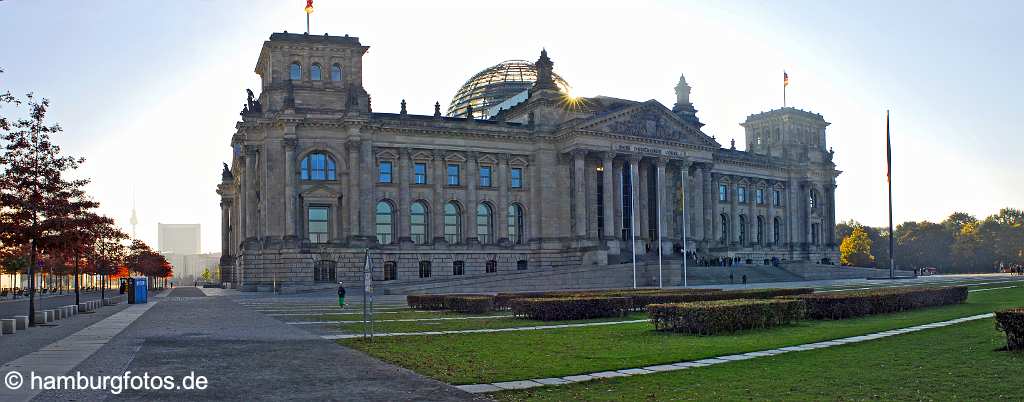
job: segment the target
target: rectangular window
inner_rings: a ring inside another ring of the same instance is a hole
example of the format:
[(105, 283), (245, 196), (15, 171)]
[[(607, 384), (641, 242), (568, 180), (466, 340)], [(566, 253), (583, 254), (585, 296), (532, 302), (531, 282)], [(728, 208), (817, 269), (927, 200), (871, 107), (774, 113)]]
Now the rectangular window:
[(414, 184), (426, 184), (427, 182), (426, 163), (415, 163), (414, 168)]
[(738, 190), (738, 194), (737, 201), (740, 203), (746, 203), (746, 191), (745, 187), (738, 187), (737, 192)]
[(728, 200), (728, 189), (726, 184), (720, 184), (719, 187), (719, 197), (718, 197), (720, 202), (724, 202)]
[(492, 168), (489, 166), (480, 166), (479, 179), (480, 179), (479, 186), (482, 187), (491, 187), (492, 183)]
[(386, 261), (383, 268), (384, 270), (384, 279), (382, 280), (388, 281), (397, 279), (397, 263), (394, 261)]
[(429, 278), (431, 275), (431, 261), (419, 261), (419, 278)]
[(755, 193), (755, 202), (760, 205), (764, 204), (764, 190), (762, 189), (757, 189)]
[(456, 164), (448, 164), (447, 167), (447, 184), (450, 186), (456, 186), (460, 185), (460, 165)]
[(336, 265), (334, 261), (324, 260), (314, 262), (314, 282), (336, 282)]
[(528, 264), (527, 260), (518, 260), (517, 263), (517, 270), (527, 270), (528, 268)]
[(773, 190), (773, 205), (776, 206), (780, 206), (781, 204), (781, 192), (778, 190)]
[(379, 183), (392, 183), (392, 162), (388, 161), (381, 161), (379, 164)]
[(454, 261), (453, 264), (453, 275), (460, 276), (460, 275), (464, 275), (464, 262), (462, 261)]
[(510, 177), (511, 183), (511, 188), (523, 188), (522, 175), (522, 168), (512, 168)]
[(485, 273), (496, 273), (497, 271), (497, 261), (495, 260), (490, 260), (486, 262), (485, 269)]
[(313, 243), (325, 243), (329, 240), (328, 237), (329, 232), (328, 229), (328, 207), (310, 207), (308, 210), (308, 215), (307, 224), (309, 240)]

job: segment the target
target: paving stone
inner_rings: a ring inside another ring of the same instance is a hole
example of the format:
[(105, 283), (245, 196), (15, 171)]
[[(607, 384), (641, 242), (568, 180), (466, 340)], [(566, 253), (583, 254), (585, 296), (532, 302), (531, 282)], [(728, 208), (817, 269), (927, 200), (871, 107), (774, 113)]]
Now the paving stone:
[(569, 382), (578, 382), (589, 381), (595, 379), (596, 377), (589, 375), (583, 374), (585, 375), (580, 375), (566, 376), (561, 378)]
[(775, 355), (773, 353), (763, 352), (765, 351), (760, 351), (758, 352), (753, 352), (745, 353), (745, 355), (753, 357), (762, 357)]
[(542, 379), (537, 379), (531, 380), (541, 384), (548, 385), (558, 385), (567, 384), (571, 382), (561, 378), (540, 378)]
[(618, 370), (617, 372), (628, 375), (637, 375), (648, 374), (652, 372), (648, 370), (640, 368), (634, 368), (632, 369)]
[(461, 385), (455, 387), (470, 393), (483, 393), (501, 391), (502, 389), (498, 387), (491, 384), (473, 384), (469, 385)]
[(596, 378), (604, 378), (623, 377), (628, 376), (628, 374), (624, 374), (616, 371), (606, 371), (602, 372), (592, 373), (590, 375)]
[(719, 359), (733, 361), (745, 360), (753, 358), (753, 356), (749, 356), (741, 354), (739, 355), (734, 355), (722, 356), (716, 357)]
[(644, 369), (650, 371), (654, 372), (673, 371), (682, 369), (683, 367), (672, 365), (657, 365), (651, 366), (644, 367)]
[(724, 360), (715, 358), (707, 358), (709, 359), (704, 359), (695, 361), (695, 363), (700, 363), (708, 365), (714, 364), (718, 364), (728, 362), (728, 360)]
[(543, 384), (530, 380), (521, 380), (519, 381), (498, 382), (491, 384), (497, 387), (503, 389), (511, 390), (516, 389), (524, 389), (542, 386)]
[(709, 364), (704, 363), (692, 362), (682, 362), (684, 363), (680, 363), (672, 364), (672, 366), (678, 367), (681, 369), (700, 367), (708, 366)]

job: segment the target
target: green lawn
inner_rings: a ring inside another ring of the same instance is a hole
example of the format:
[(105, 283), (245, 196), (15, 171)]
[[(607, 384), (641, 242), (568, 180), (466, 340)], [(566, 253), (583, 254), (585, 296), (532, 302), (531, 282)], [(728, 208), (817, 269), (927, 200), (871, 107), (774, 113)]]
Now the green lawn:
[(910, 312), (837, 321), (804, 321), (796, 325), (717, 336), (696, 336), (652, 331), (650, 323), (515, 332), (381, 338), (370, 341), (359, 339), (340, 340), (341, 344), (358, 349), (382, 359), (449, 383), (462, 384), (559, 376), (668, 363), (789, 346), (894, 329), (983, 313), (1024, 303), (1024, 287), (971, 293), (967, 304), (918, 310)]
[(804, 400), (810, 401), (833, 400), (1021, 400), (1024, 396), (1024, 354), (996, 350), (1005, 346), (1005, 335), (995, 330), (992, 318), (967, 323), (861, 343), (722, 364), (708, 367), (520, 391), (508, 391), (489, 395), (499, 400), (546, 400), (555, 401), (578, 400)]
[[(401, 310), (389, 310), (376, 312), (374, 316), (377, 319), (410, 319), (427, 318), (467, 316), (466, 314), (462, 314), (443, 311), (426, 311), (407, 309)], [(348, 312), (342, 313), (334, 313), (312, 314), (301, 316), (283, 316), (280, 318), (288, 318), (288, 321), (297, 321), (301, 320), (316, 321), (346, 321), (361, 320), (363, 316), (362, 310), (349, 310)]]
[[(628, 314), (624, 317), (617, 317), (553, 322), (523, 319), (517, 319), (507, 312), (495, 312), (481, 315), (505, 315), (499, 318), (461, 320), (447, 320), (404, 322), (378, 322), (373, 325), (375, 332), (416, 332), (462, 330), (479, 329), (493, 329), (523, 327), (602, 322), (639, 320), (647, 319), (647, 313), (634, 313)], [(363, 333), (363, 323), (338, 324), (339, 329), (353, 333)]]

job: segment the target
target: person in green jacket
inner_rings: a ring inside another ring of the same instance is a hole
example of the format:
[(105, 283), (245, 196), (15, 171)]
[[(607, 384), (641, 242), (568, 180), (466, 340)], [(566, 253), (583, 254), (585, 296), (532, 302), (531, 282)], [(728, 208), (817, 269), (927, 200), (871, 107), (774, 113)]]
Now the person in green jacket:
[(338, 292), (338, 300), (339, 306), (340, 308), (344, 308), (345, 304), (345, 299), (346, 291), (343, 285), (343, 282), (339, 281)]

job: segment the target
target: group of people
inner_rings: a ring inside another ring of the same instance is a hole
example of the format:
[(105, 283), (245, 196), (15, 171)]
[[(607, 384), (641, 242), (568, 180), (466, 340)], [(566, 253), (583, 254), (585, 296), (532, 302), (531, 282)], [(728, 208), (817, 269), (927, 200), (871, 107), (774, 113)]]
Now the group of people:
[(1009, 269), (1009, 273), (1013, 276), (1024, 276), (1024, 265), (1023, 265), (1015, 264), (1017, 265), (1010, 266)]

